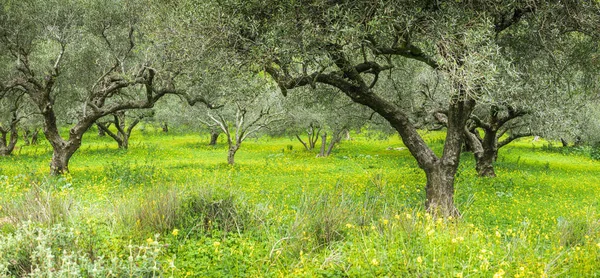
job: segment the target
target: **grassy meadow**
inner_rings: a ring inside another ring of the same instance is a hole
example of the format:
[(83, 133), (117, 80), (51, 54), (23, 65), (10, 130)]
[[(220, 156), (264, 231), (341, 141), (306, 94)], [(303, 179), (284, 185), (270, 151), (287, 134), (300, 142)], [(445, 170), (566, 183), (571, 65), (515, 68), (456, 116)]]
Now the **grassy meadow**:
[[(83, 145), (70, 161), (70, 174), (60, 177), (48, 177), (51, 147), (43, 139), (40, 145), (19, 147), (11, 157), (0, 158), (0, 276), (65, 277), (153, 277), (316, 277), (590, 277), (600, 276), (600, 163), (589, 158), (584, 151), (566, 151), (545, 147), (546, 143), (523, 139), (501, 149), (496, 168), (498, 178), (480, 178), (476, 176), (472, 154), (463, 153), (456, 183), (456, 202), (463, 215), (461, 219), (435, 219), (423, 211), (425, 177), (423, 173), (396, 135), (382, 140), (366, 133), (354, 134), (352, 140), (342, 142), (329, 158), (316, 158), (317, 151), (305, 151), (300, 143), (290, 138), (252, 138), (245, 142), (236, 156), (236, 166), (226, 165), (226, 144), (223, 135), (216, 147), (208, 146), (209, 134), (163, 133), (148, 128), (133, 134), (129, 151), (118, 150), (110, 137), (98, 137), (94, 131), (87, 132)], [(422, 133), (437, 151), (441, 150), (444, 134), (439, 132)]]

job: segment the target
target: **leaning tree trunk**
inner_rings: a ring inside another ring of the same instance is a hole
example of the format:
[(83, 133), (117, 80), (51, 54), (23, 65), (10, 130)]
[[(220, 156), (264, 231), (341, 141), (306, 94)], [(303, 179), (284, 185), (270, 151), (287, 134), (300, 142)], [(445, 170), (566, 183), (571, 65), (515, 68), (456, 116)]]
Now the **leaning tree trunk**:
[(240, 146), (239, 142), (238, 144), (231, 144), (229, 147), (227, 160), (229, 165), (234, 165), (235, 163), (235, 155), (238, 150), (239, 150)]
[(563, 147), (568, 147), (568, 141), (563, 138), (560, 138), (560, 140), (562, 144)]
[(217, 143), (220, 133), (221, 132), (215, 132), (211, 131), (210, 135), (210, 139), (209, 146), (215, 146)]
[(327, 157), (331, 155), (331, 153), (335, 146), (337, 144), (341, 141), (342, 137), (342, 134), (341, 134), (343, 130), (341, 130), (336, 133), (334, 133), (327, 150), (325, 154)]

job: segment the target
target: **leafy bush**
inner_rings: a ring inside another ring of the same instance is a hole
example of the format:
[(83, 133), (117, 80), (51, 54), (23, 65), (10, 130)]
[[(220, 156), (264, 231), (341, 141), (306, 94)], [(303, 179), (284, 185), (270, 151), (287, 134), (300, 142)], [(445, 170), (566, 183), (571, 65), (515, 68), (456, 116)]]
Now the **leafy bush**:
[(185, 227), (192, 227), (192, 229), (202, 228), (205, 232), (215, 228), (226, 233), (235, 231), (239, 233), (245, 229), (249, 220), (249, 213), (237, 201), (236, 197), (230, 193), (218, 193), (214, 190), (205, 188), (197, 191), (188, 196), (183, 208), (186, 217), (181, 225)]
[(598, 143), (591, 147), (590, 152), (590, 157), (595, 160), (600, 160), (600, 143)]
[(129, 253), (122, 257), (115, 254), (101, 254), (91, 257), (89, 251), (80, 244), (83, 238), (91, 235), (84, 235), (73, 228), (67, 229), (61, 223), (45, 228), (30, 221), (28, 221), (19, 225), (13, 233), (0, 235), (0, 276), (22, 277), (26, 276), (35, 277), (86, 277), (90, 276), (97, 277), (154, 277), (161, 276), (163, 272), (159, 259), (160, 255), (164, 253), (164, 246), (158, 242), (158, 237), (148, 239), (146, 243), (138, 245), (121, 246), (121, 250), (125, 250)]

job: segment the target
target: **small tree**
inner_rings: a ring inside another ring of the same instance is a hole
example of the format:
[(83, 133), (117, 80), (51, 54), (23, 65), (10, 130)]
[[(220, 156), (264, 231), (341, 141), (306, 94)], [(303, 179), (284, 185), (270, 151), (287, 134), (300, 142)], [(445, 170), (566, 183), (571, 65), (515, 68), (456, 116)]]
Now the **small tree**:
[(206, 122), (206, 126), (215, 126), (221, 129), (227, 139), (228, 149), (227, 162), (231, 165), (235, 164), (235, 155), (240, 148), (242, 144), (247, 138), (268, 127), (269, 125), (283, 120), (283, 111), (280, 103), (278, 94), (272, 90), (265, 92), (248, 92), (238, 95), (238, 99), (232, 100), (222, 108), (216, 111), (207, 113), (208, 118), (213, 122)]
[[(132, 132), (135, 127), (145, 118), (152, 116), (151, 111), (142, 111), (138, 112), (134, 111), (129, 112), (123, 111), (117, 111), (108, 117), (112, 116), (112, 119), (106, 122), (98, 121), (96, 123), (99, 129), (104, 131), (105, 134), (107, 134), (116, 141), (120, 149), (128, 149), (129, 145), (129, 140)], [(117, 132), (115, 133), (108, 128), (112, 124), (116, 128)]]

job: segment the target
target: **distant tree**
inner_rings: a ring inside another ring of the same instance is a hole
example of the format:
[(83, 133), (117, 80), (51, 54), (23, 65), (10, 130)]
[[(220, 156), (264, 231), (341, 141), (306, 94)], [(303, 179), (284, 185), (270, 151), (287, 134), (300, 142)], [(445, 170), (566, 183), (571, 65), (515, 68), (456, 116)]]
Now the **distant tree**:
[[(128, 149), (129, 145), (129, 140), (132, 132), (135, 127), (144, 119), (152, 116), (152, 111), (119, 111), (107, 116), (110, 118), (106, 121), (97, 121), (96, 123), (99, 129), (103, 130), (105, 134), (107, 134), (116, 141), (120, 149)], [(110, 130), (110, 125), (114, 126), (117, 132), (116, 133)]]
[[(372, 116), (372, 112), (367, 110), (364, 106), (358, 105), (337, 92), (331, 92), (332, 88), (302, 88), (305, 92), (298, 92), (287, 97), (284, 101), (286, 109), (287, 119), (286, 129), (303, 145), (306, 150), (310, 150), (314, 149), (318, 142), (322, 142), (318, 156), (325, 157), (330, 155), (335, 147), (350, 130), (358, 130), (365, 125)], [(306, 138), (301, 134), (306, 132)]]

